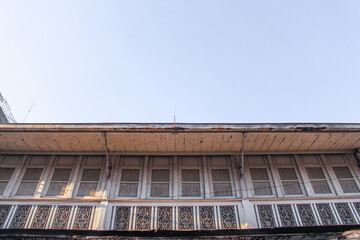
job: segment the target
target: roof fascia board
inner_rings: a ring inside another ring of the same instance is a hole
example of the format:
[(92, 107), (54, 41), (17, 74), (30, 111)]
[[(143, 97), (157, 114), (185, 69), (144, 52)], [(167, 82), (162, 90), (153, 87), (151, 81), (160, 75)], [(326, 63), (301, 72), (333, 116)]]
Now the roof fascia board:
[(110, 132), (172, 132), (176, 131), (181, 132), (360, 132), (360, 123), (259, 123), (177, 123), (174, 129), (174, 124), (168, 123), (75, 123), (77, 124), (71, 123), (59, 124), (55, 123), (43, 124), (35, 124), (28, 123), (24, 124), (0, 124), (0, 132), (60, 132), (101, 132), (105, 131)]

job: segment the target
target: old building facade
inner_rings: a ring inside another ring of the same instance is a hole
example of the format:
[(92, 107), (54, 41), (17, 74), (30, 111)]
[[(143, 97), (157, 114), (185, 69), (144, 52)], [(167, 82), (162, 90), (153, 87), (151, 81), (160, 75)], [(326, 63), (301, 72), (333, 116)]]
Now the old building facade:
[(360, 173), (358, 155), (360, 144), (360, 124), (179, 124), (175, 126), (168, 124), (2, 124), (0, 128), (0, 229), (35, 229), (147, 231), (159, 230), (186, 231), (232, 230), (306, 226), (355, 225), (360, 223)]

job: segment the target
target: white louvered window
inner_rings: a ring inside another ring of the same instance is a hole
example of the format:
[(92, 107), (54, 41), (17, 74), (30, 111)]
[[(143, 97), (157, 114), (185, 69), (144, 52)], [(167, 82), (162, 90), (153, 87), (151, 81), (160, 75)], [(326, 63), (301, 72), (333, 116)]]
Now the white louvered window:
[(267, 156), (265, 155), (251, 155), (245, 157), (245, 165), (244, 178), (248, 185), (248, 189), (247, 191), (250, 196), (258, 197), (275, 196), (275, 189), (272, 181), (272, 177), (270, 174), (270, 169)]
[(294, 163), (294, 157), (291, 155), (273, 155), (271, 157), (277, 169), (278, 174), (281, 182), (280, 186), (281, 186), (283, 193), (283, 195), (289, 196), (296, 195), (303, 195), (304, 191), (304, 187), (302, 185), (300, 181), (300, 176)]
[(230, 174), (228, 169), (212, 169), (212, 178), (214, 194), (215, 197), (226, 196), (233, 196), (232, 191)]
[(119, 193), (119, 197), (136, 197), (138, 194), (138, 187), (139, 183), (140, 171), (139, 169), (123, 169), (121, 173), (120, 188)]
[(79, 197), (94, 197), (99, 195), (100, 187), (100, 179), (102, 175), (102, 169), (104, 162), (104, 157), (102, 156), (86, 156), (88, 157), (84, 157), (81, 171), (80, 178), (78, 185), (77, 194), (75, 194)]
[(69, 181), (72, 170), (71, 168), (55, 168), (49, 187), (47, 194), (49, 196), (65, 195), (65, 191)]
[(228, 156), (210, 156), (208, 157), (207, 157), (210, 167), (211, 192), (213, 197), (230, 197), (234, 196), (233, 189), (234, 189), (232, 179), (230, 172), (230, 160)]
[(252, 181), (253, 188), (254, 194), (259, 196), (266, 195), (271, 195), (273, 194), (269, 177), (266, 168), (250, 168), (250, 173)]
[(180, 184), (179, 188), (180, 190), (179, 195), (183, 198), (199, 198), (203, 196), (203, 192), (202, 188), (203, 184), (201, 178), (202, 180), (201, 163), (201, 156), (178, 156), (179, 166), (179, 176)]
[(303, 168), (304, 176), (304, 181), (310, 191), (313, 190), (308, 194), (314, 194), (325, 195), (334, 194), (334, 189), (330, 182), (328, 174), (325, 170), (326, 169), (324, 165), (322, 160), (321, 155), (311, 154), (305, 155), (297, 155), (299, 162), (299, 168)]
[(33, 156), (29, 156), (27, 160), (24, 168), (20, 177), (22, 182), (18, 182), (17, 186), (18, 187), (13, 190), (16, 190), (15, 195), (20, 196), (33, 196), (36, 192), (40, 179), (42, 176), (43, 172), (49, 161), (50, 156), (40, 155), (42, 156), (36, 155), (31, 155)]
[(331, 190), (329, 186), (326, 178), (321, 167), (306, 167), (306, 171), (313, 189), (314, 193), (319, 194), (326, 194), (331, 193)]
[(0, 168), (0, 195), (3, 195), (11, 177), (15, 169), (16, 168)]
[(150, 188), (150, 192), (149, 196), (151, 197), (158, 198), (166, 198), (170, 197), (172, 193), (171, 184), (170, 184), (172, 176), (171, 175), (171, 170), (170, 172), (171, 166), (170, 157), (166, 156), (156, 156), (150, 158), (151, 165)]
[(84, 169), (82, 175), (80, 183), (78, 192), (78, 196), (96, 196), (101, 170), (102, 169)]
[(46, 191), (46, 196), (65, 196), (68, 187), (72, 176), (74, 167), (78, 161), (78, 157), (76, 156), (56, 156), (55, 159), (54, 167), (50, 173), (50, 182), (47, 187)]
[(10, 181), (20, 160), (24, 156), (20, 155), (0, 155), (0, 195), (4, 195), (7, 188), (10, 187), (9, 184)]
[(152, 171), (151, 184), (151, 191), (150, 196), (153, 197), (169, 197), (170, 187), (170, 170), (168, 169), (153, 169)]
[(353, 194), (360, 193), (359, 184), (358, 180), (354, 179), (355, 174), (354, 169), (350, 168), (349, 160), (355, 163), (357, 159), (351, 159), (355, 157), (351, 154), (328, 154), (324, 156), (327, 163), (328, 171), (339, 194)]
[(182, 169), (181, 171), (182, 191), (182, 196), (185, 197), (199, 197), (201, 196), (200, 187), (200, 174), (198, 169)]
[(339, 167), (333, 167), (333, 170), (342, 189), (344, 193), (360, 193), (359, 188), (354, 179), (348, 167), (346, 166), (343, 166)]
[(22, 179), (19, 187), (17, 191), (16, 195), (34, 195), (35, 191), (42, 173), (43, 172), (43, 168), (27, 168), (25, 173)]
[(144, 161), (144, 156), (120, 156), (120, 166), (119, 175), (117, 178), (117, 182), (120, 184), (117, 184), (118, 188), (115, 193), (114, 197), (123, 198), (135, 198), (139, 196), (141, 189), (141, 183)]
[(302, 194), (302, 191), (300, 186), (299, 181), (296, 175), (295, 170), (294, 168), (278, 168), (279, 173), (281, 180), (282, 186), (284, 190), (285, 195), (298, 195)]

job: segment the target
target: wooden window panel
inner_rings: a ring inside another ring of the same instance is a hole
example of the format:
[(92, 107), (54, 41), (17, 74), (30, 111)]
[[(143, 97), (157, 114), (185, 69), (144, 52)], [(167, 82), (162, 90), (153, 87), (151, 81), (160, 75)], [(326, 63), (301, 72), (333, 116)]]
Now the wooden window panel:
[(55, 168), (50, 184), (48, 190), (47, 195), (50, 196), (62, 196), (65, 194), (66, 188), (70, 179), (70, 177), (72, 170), (71, 168)]
[(214, 196), (216, 197), (227, 196), (233, 196), (231, 182), (230, 174), (228, 169), (212, 169), (212, 179)]
[(140, 171), (139, 169), (123, 169), (120, 181), (120, 184), (119, 197), (135, 197), (137, 196), (139, 183)]
[(16, 169), (14, 168), (0, 168), (0, 195), (3, 195), (4, 192), (14, 171)]
[(151, 181), (151, 186), (150, 197), (169, 197), (170, 189), (170, 170), (168, 169), (154, 169), (152, 170)]
[(257, 195), (261, 196), (268, 195), (273, 195), (272, 189), (270, 181), (266, 168), (250, 168), (250, 173), (253, 185), (254, 190), (254, 194)]
[(97, 187), (98, 187), (101, 170), (102, 169), (84, 169), (83, 172), (79, 187), (78, 194), (76, 195), (81, 196), (95, 196), (97, 192)]
[(201, 196), (200, 185), (200, 174), (198, 169), (182, 169), (181, 171), (182, 185), (182, 196), (185, 197), (199, 197)]
[(344, 166), (340, 166), (342, 167), (333, 167), (334, 172), (341, 187), (344, 193), (358, 193), (360, 192), (358, 187), (348, 167)]
[(321, 167), (306, 167), (306, 171), (313, 189), (314, 193), (319, 194), (327, 194), (331, 193), (331, 190), (329, 186), (326, 178)]
[(285, 194), (286, 195), (298, 195), (302, 194), (302, 190), (294, 168), (278, 168), (279, 173), (281, 181)]
[(34, 195), (35, 191), (42, 173), (43, 172), (43, 168), (27, 168), (16, 194), (17, 195)]

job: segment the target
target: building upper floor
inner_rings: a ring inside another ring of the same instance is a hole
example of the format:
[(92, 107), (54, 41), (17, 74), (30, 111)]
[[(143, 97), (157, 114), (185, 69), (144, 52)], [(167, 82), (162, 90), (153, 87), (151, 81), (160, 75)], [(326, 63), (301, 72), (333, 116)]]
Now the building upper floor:
[(314, 154), (244, 155), (244, 166), (241, 166), (241, 156), (211, 155), (186, 156), (182, 155), (144, 156), (110, 156), (111, 168), (106, 167), (106, 156), (100, 155), (0, 155), (0, 198), (56, 198), (93, 199), (97, 198), (110, 199), (213, 199), (236, 198), (295, 198), (351, 196), (360, 196), (360, 172), (355, 155), (351, 153), (335, 154)]
[(149, 230), (155, 229), (182, 230), (238, 229), (248, 227), (263, 228), (274, 227), (355, 224), (360, 223), (360, 193), (359, 172), (360, 124), (180, 124), (175, 126), (168, 124), (52, 124), (48, 125), (6, 124), (0, 126), (0, 228), (12, 229), (19, 228)]

